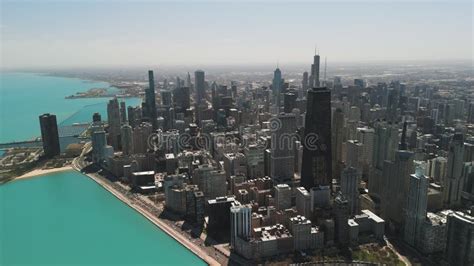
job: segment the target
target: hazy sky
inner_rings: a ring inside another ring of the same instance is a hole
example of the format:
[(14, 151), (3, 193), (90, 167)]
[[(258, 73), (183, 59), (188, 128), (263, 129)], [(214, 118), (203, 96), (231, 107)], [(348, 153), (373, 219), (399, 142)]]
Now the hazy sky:
[(328, 61), (417, 60), (473, 59), (473, 1), (425, 2), (395, 1), (309, 2), (300, 3), (286, 2), (228, 2), (224, 3), (185, 1), (175, 3), (151, 1), (18, 1), (0, 0), (1, 4), (1, 68), (34, 67), (52, 67), (150, 65), (236, 64), (301, 63), (310, 63), (316, 43), (322, 56), (327, 56)]

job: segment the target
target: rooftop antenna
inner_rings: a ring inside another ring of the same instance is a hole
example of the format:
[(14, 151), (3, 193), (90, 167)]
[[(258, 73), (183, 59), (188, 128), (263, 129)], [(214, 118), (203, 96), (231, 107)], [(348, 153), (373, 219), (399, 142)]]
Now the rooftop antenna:
[(277, 59), (277, 68), (279, 68), (279, 59)]
[(319, 54), (317, 52), (317, 44), (315, 44), (315, 55)]

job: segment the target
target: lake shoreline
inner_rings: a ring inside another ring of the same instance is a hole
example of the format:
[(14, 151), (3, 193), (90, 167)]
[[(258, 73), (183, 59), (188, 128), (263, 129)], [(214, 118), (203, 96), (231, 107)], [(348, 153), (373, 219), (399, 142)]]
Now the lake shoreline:
[(136, 211), (140, 214), (147, 219), (157, 227), (194, 254), (209, 265), (220, 265), (220, 264), (197, 246), (193, 243), (187, 239), (164, 222), (145, 209), (138, 205), (133, 203), (132, 201), (125, 196), (107, 183), (110, 181), (103, 179), (105, 178), (92, 174), (86, 174), (79, 171), (81, 170), (77, 168), (75, 163), (73, 163), (73, 169), (88, 177), (94, 181), (103, 188), (109, 192), (129, 207)]
[(13, 178), (10, 182), (23, 179), (36, 177), (49, 174), (65, 171), (73, 170), (73, 168), (70, 164), (66, 166), (61, 167), (57, 168), (43, 169), (34, 169), (20, 176)]

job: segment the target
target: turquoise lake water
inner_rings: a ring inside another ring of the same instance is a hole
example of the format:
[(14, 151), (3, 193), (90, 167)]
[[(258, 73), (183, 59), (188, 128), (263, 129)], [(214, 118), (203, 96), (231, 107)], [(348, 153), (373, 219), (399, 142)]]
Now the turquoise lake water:
[[(67, 125), (78, 122), (91, 122), (93, 112), (101, 112), (103, 121), (107, 119), (106, 110), (107, 98), (73, 99), (65, 99), (65, 97), (92, 88), (107, 88), (110, 84), (103, 82), (92, 82), (79, 79), (69, 78), (55, 77), (31, 73), (0, 73), (0, 143), (28, 140), (40, 136), (39, 115), (45, 113), (52, 113), (57, 116), (58, 124), (63, 125)], [(127, 105), (138, 105), (142, 99), (136, 98), (130, 98), (126, 100)]]
[(74, 171), (67, 171), (39, 177), (11, 182), (0, 186), (0, 265), (153, 265), (206, 265), (200, 259), (136, 212), (86, 176)]

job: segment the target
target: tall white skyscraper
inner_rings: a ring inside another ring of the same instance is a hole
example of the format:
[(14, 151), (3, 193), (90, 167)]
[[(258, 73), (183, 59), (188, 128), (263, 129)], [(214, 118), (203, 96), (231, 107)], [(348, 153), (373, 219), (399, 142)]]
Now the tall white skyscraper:
[(410, 246), (415, 246), (419, 235), (421, 230), (421, 227), (426, 217), (427, 209), (427, 197), (429, 181), (427, 177), (424, 174), (424, 168), (417, 166), (415, 174), (410, 175), (409, 185), (409, 189), (407, 203), (405, 212), (406, 214), (404, 232), (404, 239)]

